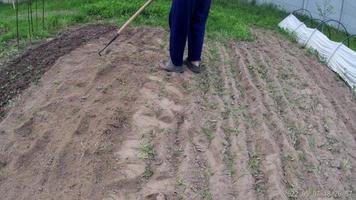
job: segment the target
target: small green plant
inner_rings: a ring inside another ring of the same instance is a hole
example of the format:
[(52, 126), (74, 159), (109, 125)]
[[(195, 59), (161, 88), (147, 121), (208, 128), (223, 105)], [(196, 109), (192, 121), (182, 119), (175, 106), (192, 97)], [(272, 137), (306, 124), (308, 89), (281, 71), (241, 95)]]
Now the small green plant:
[(238, 127), (232, 127), (224, 126), (222, 127), (224, 131), (225, 132), (229, 134), (232, 134), (237, 135), (241, 132), (240, 131)]
[(176, 182), (176, 187), (180, 187), (185, 186), (184, 182), (180, 179), (179, 178)]
[(176, 148), (174, 152), (174, 156), (178, 157), (183, 154), (184, 150), (184, 149), (180, 147), (181, 148)]
[[(118, 199), (118, 197), (115, 193), (111, 193), (107, 195), (104, 199), (105, 200), (114, 200)], [(125, 194), (125, 200), (129, 198), (126, 198), (127, 194)]]
[(153, 172), (150, 166), (146, 166), (145, 169), (144, 173), (142, 175), (143, 178), (147, 180), (151, 177), (152, 177), (153, 173)]
[(251, 155), (249, 160), (248, 163), (249, 168), (254, 171), (257, 172), (260, 170), (260, 166), (261, 162), (259, 157), (255, 154)]
[(164, 96), (166, 92), (166, 89), (163, 81), (160, 85), (159, 90), (159, 95), (158, 93), (159, 98), (163, 97)]
[(213, 130), (212, 131), (210, 127), (202, 127), (202, 131), (204, 134), (205, 136), (206, 134), (207, 139), (211, 142), (214, 138), (215, 136)]
[(251, 74), (253, 72), (254, 68), (254, 66), (252, 65), (248, 65), (247, 67)]
[(208, 190), (210, 189), (206, 189), (202, 191), (202, 198), (205, 200), (213, 200), (213, 197), (210, 191)]
[(224, 120), (228, 119), (232, 112), (232, 110), (229, 105), (225, 105), (224, 107), (224, 111), (220, 113), (222, 114), (221, 115)]
[(310, 147), (314, 149), (316, 146), (316, 140), (314, 135), (309, 135), (308, 138), (308, 143)]
[(287, 198), (290, 200), (297, 200), (299, 197), (299, 191), (293, 187), (289, 187), (291, 188), (288, 188), (287, 194)]
[(237, 155), (231, 154), (231, 152), (227, 151), (224, 159), (227, 166), (229, 170), (232, 175), (236, 173), (235, 169), (234, 171), (235, 156)]
[(298, 160), (303, 163), (307, 162), (307, 159), (305, 153), (303, 151), (299, 151), (298, 154)]
[(209, 109), (216, 110), (218, 107), (218, 103), (213, 101), (209, 102), (208, 101), (207, 105)]
[(352, 165), (351, 161), (347, 159), (343, 159), (340, 163), (340, 164), (339, 168), (344, 171), (348, 171), (352, 170)]
[(113, 150), (114, 145), (111, 143), (105, 143), (101, 144), (97, 150), (94, 152), (99, 155), (109, 153), (111, 153)]
[(268, 81), (268, 67), (266, 66), (260, 65), (257, 69), (257, 71), (260, 75), (263, 80)]
[(290, 136), (291, 141), (295, 149), (299, 149), (300, 143), (300, 134), (301, 134), (299, 129), (298, 129), (294, 123), (290, 122), (287, 121), (287, 129)]
[(326, 143), (323, 144), (318, 147), (323, 148), (324, 148), (328, 150), (333, 153), (337, 153), (340, 152), (340, 145), (338, 140), (330, 136), (326, 136), (328, 137), (325, 139), (327, 139)]
[(145, 143), (143, 144), (142, 144), (139, 150), (140, 150), (140, 158), (145, 159), (153, 160), (155, 158), (156, 154), (156, 150), (154, 149), (154, 145), (150, 143)]
[(258, 193), (263, 191), (264, 189), (263, 185), (265, 184), (264, 178), (264, 174), (262, 170), (261, 169), (261, 160), (259, 156), (257, 154), (253, 153), (249, 153), (249, 155), (248, 166), (251, 172), (254, 177), (258, 177), (258, 181), (255, 183), (254, 188)]

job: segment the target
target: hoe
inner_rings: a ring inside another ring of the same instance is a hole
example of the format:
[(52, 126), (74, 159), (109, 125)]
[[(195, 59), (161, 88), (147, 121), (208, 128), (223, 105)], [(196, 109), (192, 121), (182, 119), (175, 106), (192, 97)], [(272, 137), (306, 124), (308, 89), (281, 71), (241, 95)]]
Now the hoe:
[(101, 53), (106, 49), (118, 38), (125, 28), (137, 18), (145, 9), (145, 8), (153, 2), (153, 0), (148, 0), (133, 16), (120, 27), (115, 33), (115, 35), (111, 40), (103, 49), (98, 52), (99, 56), (101, 56)]

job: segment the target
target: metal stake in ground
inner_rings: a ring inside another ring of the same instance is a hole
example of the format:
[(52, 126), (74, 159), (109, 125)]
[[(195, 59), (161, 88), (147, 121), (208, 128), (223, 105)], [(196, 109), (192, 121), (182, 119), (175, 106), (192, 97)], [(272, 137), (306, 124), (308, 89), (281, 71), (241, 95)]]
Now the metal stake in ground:
[(35, 6), (36, 20), (36, 31), (38, 31), (38, 0), (35, 0)]
[(153, 2), (153, 0), (148, 0), (132, 17), (123, 25), (120, 28), (115, 34), (115, 35), (112, 39), (103, 49), (98, 52), (99, 56), (101, 56), (101, 53), (107, 48), (117, 39), (124, 29), (136, 19), (145, 9), (145, 8)]
[(45, 26), (45, 21), (44, 17), (45, 11), (45, 4), (44, 0), (42, 0), (42, 27), (44, 32)]
[(30, 3), (28, 0), (27, 5), (27, 11), (28, 25), (28, 36), (30, 40), (30, 43), (32, 43), (31, 38), (31, 29), (30, 14)]
[(32, 34), (34, 37), (34, 32), (33, 21), (33, 17), (32, 4), (32, 0), (28, 1), (30, 2), (30, 14), (31, 28)]
[(19, 21), (18, 16), (18, 10), (19, 12), (18, 7), (19, 5), (18, 0), (16, 0), (16, 30), (17, 44), (18, 50), (20, 49), (19, 42), (19, 23), (18, 19)]

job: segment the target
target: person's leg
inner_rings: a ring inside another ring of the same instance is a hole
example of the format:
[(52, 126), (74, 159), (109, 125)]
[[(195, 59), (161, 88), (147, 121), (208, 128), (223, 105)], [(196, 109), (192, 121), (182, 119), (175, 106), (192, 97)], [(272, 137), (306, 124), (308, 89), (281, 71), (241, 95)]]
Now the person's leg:
[(183, 66), (183, 61), (184, 51), (188, 35), (190, 25), (191, 17), (193, 6), (196, 0), (173, 0), (169, 18), (170, 30), (170, 54), (172, 63), (177, 66)]
[(196, 1), (192, 15), (192, 21), (188, 35), (188, 61), (194, 63), (192, 64), (198, 65), (201, 60), (201, 56), (203, 47), (204, 39), (206, 24), (208, 17), (211, 4), (211, 0), (196, 0)]

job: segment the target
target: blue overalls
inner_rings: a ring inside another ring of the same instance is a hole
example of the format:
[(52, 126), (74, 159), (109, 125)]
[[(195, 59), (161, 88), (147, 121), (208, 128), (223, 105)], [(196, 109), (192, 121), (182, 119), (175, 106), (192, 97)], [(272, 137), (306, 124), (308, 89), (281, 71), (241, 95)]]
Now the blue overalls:
[(208, 16), (211, 4), (211, 0), (173, 0), (169, 18), (170, 32), (170, 53), (171, 59), (173, 64), (177, 66), (183, 66), (183, 61), (184, 51), (187, 39), (188, 39), (188, 61), (200, 61), (203, 46), (206, 23)]

